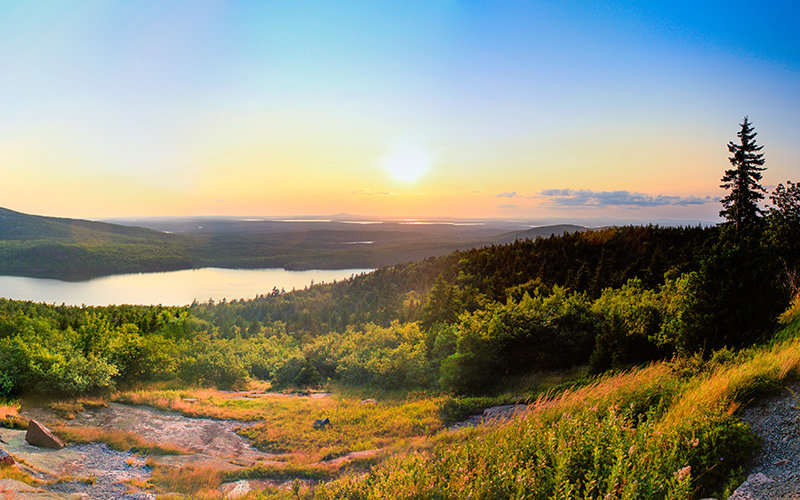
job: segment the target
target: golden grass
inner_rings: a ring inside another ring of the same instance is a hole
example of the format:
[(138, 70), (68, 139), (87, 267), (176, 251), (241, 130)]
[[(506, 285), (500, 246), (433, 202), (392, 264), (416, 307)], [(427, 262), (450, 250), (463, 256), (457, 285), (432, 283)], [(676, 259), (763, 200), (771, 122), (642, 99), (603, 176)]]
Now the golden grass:
[(192, 465), (180, 468), (175, 468), (159, 466), (154, 468), (150, 479), (151, 483), (164, 491), (175, 492), (192, 496), (192, 498), (220, 498), (219, 489), (222, 483), (223, 474), (221, 470), (211, 467)]
[(19, 401), (9, 401), (0, 399), (0, 427), (23, 429), (27, 429), (27, 421), (17, 416), (20, 409), (20, 405)]
[(9, 401), (2, 401), (0, 404), (0, 419), (16, 416), (19, 412), (20, 406), (19, 402)]
[(79, 414), (88, 409), (93, 410), (108, 407), (107, 402), (101, 398), (91, 398), (86, 397), (70, 400), (53, 401), (49, 403), (48, 407), (62, 419), (73, 420)]
[(173, 445), (162, 444), (146, 441), (134, 433), (122, 431), (110, 431), (97, 427), (53, 427), (53, 432), (64, 441), (75, 443), (103, 442), (113, 449), (124, 451), (132, 451), (146, 454), (165, 455), (172, 455), (188, 454), (192, 452)]
[(723, 408), (728, 412), (733, 412), (742, 404), (747, 404), (754, 398), (777, 389), (788, 379), (796, 375), (800, 369), (800, 339), (794, 338), (777, 344), (769, 348), (757, 349), (747, 360), (717, 367), (709, 373), (697, 377), (692, 381), (684, 394), (669, 410), (663, 421), (665, 426), (674, 426), (689, 419), (696, 418), (716, 409)]
[(608, 406), (614, 404), (630, 404), (635, 400), (639, 400), (641, 394), (649, 392), (660, 393), (671, 390), (677, 382), (676, 376), (669, 365), (665, 363), (655, 363), (646, 367), (634, 369), (621, 373), (600, 377), (595, 381), (578, 388), (564, 390), (556, 394), (547, 393), (539, 396), (535, 401), (529, 404), (528, 413), (551, 414), (559, 415), (572, 412), (584, 407)]
[[(229, 393), (208, 389), (177, 391), (132, 391), (120, 394), (117, 399), (128, 403), (143, 404), (162, 409), (176, 411), (188, 416), (258, 422), (253, 426), (243, 429), (240, 433), (251, 439), (258, 448), (274, 453), (292, 454), (292, 461), (308, 464), (337, 457), (350, 452), (387, 447), (401, 440), (419, 436), (430, 436), (442, 429), (441, 409), (446, 397), (415, 397), (380, 401), (376, 404), (361, 404), (358, 397), (336, 395), (320, 398), (273, 395), (243, 399), (231, 399)], [(314, 420), (330, 418), (331, 424), (327, 429), (313, 429)]]
[(40, 485), (42, 481), (22, 471), (15, 466), (4, 466), (0, 465), (0, 479), (13, 479), (33, 486)]
[(76, 402), (78, 404), (85, 410), (94, 410), (108, 407), (107, 401), (105, 399), (97, 397), (83, 397), (77, 399)]

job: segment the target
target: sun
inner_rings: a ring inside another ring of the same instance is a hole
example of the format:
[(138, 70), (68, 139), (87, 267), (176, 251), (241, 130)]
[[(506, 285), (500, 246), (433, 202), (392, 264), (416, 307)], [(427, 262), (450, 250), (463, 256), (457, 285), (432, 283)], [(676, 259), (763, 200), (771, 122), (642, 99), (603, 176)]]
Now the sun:
[(412, 182), (417, 180), (428, 171), (433, 162), (432, 156), (422, 149), (414, 146), (405, 145), (392, 150), (381, 158), (380, 163), (381, 167), (385, 170), (396, 180), (404, 182)]

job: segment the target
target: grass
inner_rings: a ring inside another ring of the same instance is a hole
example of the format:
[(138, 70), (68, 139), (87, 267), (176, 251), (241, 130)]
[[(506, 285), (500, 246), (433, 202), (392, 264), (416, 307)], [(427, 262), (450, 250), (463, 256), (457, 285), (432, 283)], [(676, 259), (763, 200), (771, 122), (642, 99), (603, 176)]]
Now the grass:
[[(339, 457), (348, 453), (400, 445), (406, 440), (422, 436), (431, 436), (442, 429), (441, 412), (446, 396), (412, 395), (405, 398), (378, 401), (374, 404), (362, 404), (359, 397), (340, 394), (319, 398), (278, 395), (244, 399), (231, 399), (229, 394), (207, 389), (181, 391), (140, 391), (124, 393), (119, 396), (120, 400), (135, 404), (145, 404), (167, 410), (177, 411), (188, 416), (253, 421), (258, 423), (241, 430), (241, 434), (251, 439), (255, 446), (271, 453), (291, 455), (291, 461), (307, 464)], [(324, 429), (313, 429), (312, 422), (326, 417), (330, 419), (331, 425)]]
[(24, 430), (27, 429), (27, 421), (18, 417), (18, 413), (22, 404), (17, 400), (8, 400), (0, 398), (0, 427), (3, 427), (13, 429), (20, 429)]
[(7, 418), (10, 416), (15, 416), (19, 412), (20, 406), (19, 401), (15, 400), (8, 400), (0, 398), (0, 418)]
[(213, 467), (197, 466), (186, 466), (178, 469), (166, 467), (156, 467), (152, 470), (152, 474), (149, 482), (156, 487), (165, 491), (190, 495), (194, 498), (220, 498), (219, 489), (222, 483), (223, 472)]
[(97, 398), (81, 398), (73, 400), (55, 401), (49, 403), (48, 407), (61, 418), (67, 420), (72, 420), (79, 414), (86, 410), (94, 410), (107, 407), (107, 403), (103, 399)]
[[(0, 479), (13, 479), (34, 486), (42, 484), (42, 481), (13, 466), (0, 466)], [(1, 489), (0, 493), (2, 493)]]
[(122, 431), (111, 431), (96, 427), (53, 427), (53, 432), (64, 441), (72, 443), (83, 443), (102, 442), (107, 444), (110, 448), (121, 451), (132, 451), (138, 453), (152, 455), (172, 455), (191, 454), (188, 450), (173, 445), (156, 443), (144, 440), (134, 433)]
[(679, 380), (665, 363), (642, 369), (600, 379), (587, 386), (538, 399), (532, 406), (527, 416), (497, 427), (471, 429), (440, 435), (433, 449), (391, 459), (365, 476), (348, 476), (319, 489), (320, 498), (624, 498), (689, 498), (692, 487), (692, 442), (682, 434), (669, 435), (658, 432), (659, 418), (678, 393)]
[(755, 398), (775, 391), (800, 373), (800, 315), (795, 313), (784, 318), (784, 328), (774, 344), (733, 354), (724, 353), (695, 373), (680, 369), (681, 363), (660, 363), (614, 375), (604, 376), (574, 388), (539, 397), (523, 417), (502, 425), (439, 434), (430, 449), (390, 458), (366, 474), (344, 476), (316, 489), (317, 500), (338, 498), (369, 499), (394, 498), (401, 499), (432, 498), (443, 499), (484, 498), (687, 499), (711, 495), (726, 496), (741, 477), (743, 467), (758, 443), (735, 413)]

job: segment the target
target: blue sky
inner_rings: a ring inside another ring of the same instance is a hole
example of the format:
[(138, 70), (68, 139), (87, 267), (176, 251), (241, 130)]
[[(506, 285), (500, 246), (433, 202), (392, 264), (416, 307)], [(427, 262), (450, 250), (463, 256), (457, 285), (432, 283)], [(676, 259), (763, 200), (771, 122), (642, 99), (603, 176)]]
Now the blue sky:
[(4, 2), (0, 2), (0, 160), (6, 180), (0, 188), (5, 207), (32, 213), (84, 217), (163, 215), (277, 215), (346, 212), (387, 216), (540, 217), (602, 216), (650, 220), (658, 218), (713, 220), (719, 210), (719, 180), (728, 164), (726, 147), (746, 114), (754, 124), (767, 159), (766, 186), (798, 177), (797, 145), (800, 127), (800, 7), (790, 2), (663, 2), (112, 2)]

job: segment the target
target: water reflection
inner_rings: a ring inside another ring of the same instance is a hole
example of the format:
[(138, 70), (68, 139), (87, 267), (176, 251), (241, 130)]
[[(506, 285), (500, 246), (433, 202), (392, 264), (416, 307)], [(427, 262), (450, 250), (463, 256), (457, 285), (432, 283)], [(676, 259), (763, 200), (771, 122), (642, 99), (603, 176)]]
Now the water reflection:
[(110, 276), (79, 282), (66, 282), (58, 280), (20, 277), (0, 276), (0, 296), (11, 299), (60, 304), (79, 305), (140, 304), (186, 305), (194, 301), (251, 298), (261, 294), (268, 294), (275, 288), (288, 290), (301, 289), (313, 283), (337, 281), (372, 270), (364, 269), (288, 271), (281, 269), (257, 269), (253, 270), (239, 269), (205, 268), (170, 272), (118, 275)]

